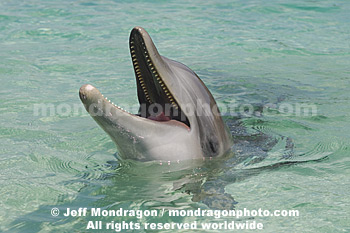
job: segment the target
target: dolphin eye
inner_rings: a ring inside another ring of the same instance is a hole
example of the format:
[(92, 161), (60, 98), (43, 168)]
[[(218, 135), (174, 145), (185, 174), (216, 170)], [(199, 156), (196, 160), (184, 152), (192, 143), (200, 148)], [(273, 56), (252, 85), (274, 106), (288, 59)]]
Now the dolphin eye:
[(218, 139), (213, 135), (204, 135), (206, 136), (202, 139), (201, 146), (203, 150), (205, 158), (206, 157), (214, 157), (218, 155), (220, 149), (220, 145)]
[(211, 140), (209, 142), (209, 146), (212, 153), (215, 154), (218, 152), (218, 143)]

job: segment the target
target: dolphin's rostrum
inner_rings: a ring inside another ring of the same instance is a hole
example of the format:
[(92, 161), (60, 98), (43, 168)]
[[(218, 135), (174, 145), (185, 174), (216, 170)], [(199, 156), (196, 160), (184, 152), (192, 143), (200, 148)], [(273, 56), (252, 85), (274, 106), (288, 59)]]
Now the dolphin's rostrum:
[(160, 55), (148, 33), (142, 27), (135, 27), (131, 32), (129, 41), (130, 51), (136, 78), (138, 99), (140, 104), (139, 114), (131, 114), (110, 102), (94, 87), (88, 84), (81, 87), (79, 93), (80, 98), (86, 109), (94, 119), (116, 144), (121, 158), (147, 161), (151, 160), (176, 161), (206, 157), (214, 157), (223, 155), (232, 147), (231, 135), (221, 117), (215, 101), (208, 89), (195, 73), (186, 66), (178, 62), (171, 60)]

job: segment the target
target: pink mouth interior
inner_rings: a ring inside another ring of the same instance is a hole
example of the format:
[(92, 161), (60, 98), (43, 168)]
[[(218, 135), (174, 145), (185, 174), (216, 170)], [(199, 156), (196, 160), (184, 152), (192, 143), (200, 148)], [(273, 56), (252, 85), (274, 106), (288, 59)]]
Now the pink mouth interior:
[(155, 116), (150, 116), (146, 118), (154, 121), (163, 122), (167, 124), (171, 124), (171, 125), (183, 127), (189, 131), (191, 131), (190, 130), (189, 126), (188, 126), (182, 122), (176, 120), (172, 120), (170, 117), (165, 115), (164, 112), (161, 112), (161, 113)]
[(156, 121), (169, 121), (172, 119), (168, 116), (165, 116), (164, 112), (161, 112), (161, 113), (155, 116), (152, 116), (152, 115), (147, 118), (148, 119), (150, 119)]

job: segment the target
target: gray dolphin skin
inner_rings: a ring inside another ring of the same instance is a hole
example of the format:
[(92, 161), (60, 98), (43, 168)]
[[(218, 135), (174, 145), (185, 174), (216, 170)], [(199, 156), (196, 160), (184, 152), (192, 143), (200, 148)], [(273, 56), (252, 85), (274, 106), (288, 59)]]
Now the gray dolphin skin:
[(220, 114), (213, 96), (204, 84), (194, 72), (186, 66), (178, 62), (171, 60), (160, 55), (147, 31), (140, 27), (135, 27), (131, 32), (129, 42), (131, 56), (135, 73), (137, 86), (137, 93), (140, 106), (138, 114), (132, 114), (115, 105), (105, 98), (94, 86), (87, 84), (81, 87), (79, 93), (80, 98), (86, 109), (98, 124), (111, 138), (115, 143), (118, 149), (119, 155), (122, 159), (131, 159), (145, 161), (157, 160), (164, 161), (178, 161), (208, 157), (214, 157), (221, 156), (229, 151), (232, 145), (232, 137)]

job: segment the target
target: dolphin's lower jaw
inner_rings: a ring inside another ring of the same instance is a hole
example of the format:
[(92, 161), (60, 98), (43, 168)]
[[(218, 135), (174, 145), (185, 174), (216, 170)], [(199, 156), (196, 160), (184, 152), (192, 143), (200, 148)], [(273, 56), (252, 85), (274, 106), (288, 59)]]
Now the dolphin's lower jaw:
[(201, 158), (201, 153), (200, 148), (196, 147), (198, 144), (187, 126), (174, 120), (162, 121), (157, 121), (142, 117), (138, 115), (129, 113), (113, 103), (101, 94), (94, 86), (87, 84), (80, 87), (80, 98), (83, 100), (85, 108), (102, 129), (108, 134), (118, 147), (120, 157), (124, 159), (132, 159), (144, 161), (154, 160), (171, 161), (184, 160), (194, 158)]
[(232, 145), (231, 137), (220, 116), (215, 116), (210, 110), (206, 115), (200, 116), (195, 112), (185, 114), (182, 109), (189, 107), (196, 110), (202, 107), (195, 104), (198, 100), (211, 107), (216, 108), (216, 104), (210, 92), (192, 70), (182, 64), (160, 56), (149, 35), (143, 28), (135, 27), (132, 31), (130, 37), (130, 51), (137, 82), (137, 91), (140, 108), (138, 115), (132, 114), (115, 105), (108, 100), (92, 85), (84, 85), (80, 88), (79, 95), (86, 109), (103, 130), (109, 135), (116, 144), (121, 158), (147, 161), (151, 160), (174, 161), (193, 159), (198, 158), (219, 156), (226, 152)]

